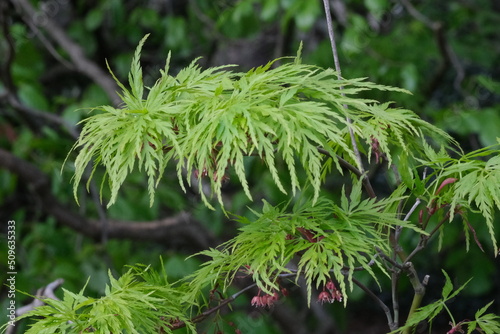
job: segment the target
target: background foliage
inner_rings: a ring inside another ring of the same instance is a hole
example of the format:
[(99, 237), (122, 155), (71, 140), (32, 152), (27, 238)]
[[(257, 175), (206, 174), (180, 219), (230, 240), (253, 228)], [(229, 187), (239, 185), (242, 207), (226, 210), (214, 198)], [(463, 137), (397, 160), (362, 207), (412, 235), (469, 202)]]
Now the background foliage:
[[(88, 195), (81, 186), (78, 190), (79, 207), (74, 203), (70, 181), (74, 171), (75, 154), (71, 156), (60, 174), (62, 163), (75, 141), (75, 124), (88, 116), (88, 107), (115, 103), (114, 86), (97, 79), (88, 66), (82, 66), (83, 59), (91, 60), (106, 75), (106, 59), (119, 80), (125, 83), (134, 49), (143, 35), (151, 34), (142, 51), (143, 81), (151, 87), (171, 50), (170, 73), (175, 74), (198, 56), (202, 67), (238, 64), (243, 72), (277, 57), (294, 55), (303, 41), (303, 64), (334, 67), (321, 2), (292, 0), (190, 1), (31, 1), (37, 12), (29, 12), (29, 1), (13, 1), (1, 3), (2, 34), (0, 38), (1, 68), (0, 99), (0, 144), (2, 149), (31, 164), (49, 178), (42, 190), (23, 173), (7, 167), (5, 159), (0, 164), (0, 216), (2, 223), (14, 218), (17, 223), (18, 269), (17, 288), (31, 293), (57, 278), (65, 278), (64, 289), (78, 292), (90, 276), (86, 292), (97, 296), (103, 294), (108, 278), (108, 268), (114, 273), (125, 273), (124, 265), (141, 262), (160, 267), (159, 254), (170, 278), (180, 278), (192, 272), (199, 264), (199, 258), (183, 259), (193, 253), (221, 243), (233, 236), (240, 223), (229, 219), (219, 210), (212, 212), (205, 207), (192, 189), (184, 194), (178, 183), (176, 166), (167, 168), (157, 191), (154, 205), (150, 207), (147, 179), (137, 173), (129, 176), (114, 204), (106, 210), (99, 205), (96, 195)], [(350, 0), (332, 2), (344, 78), (369, 77), (370, 82), (406, 88), (412, 95), (384, 91), (372, 92), (364, 97), (396, 102), (396, 106), (413, 110), (424, 119), (450, 133), (467, 151), (495, 144), (500, 129), (499, 36), (500, 5), (495, 1), (418, 1), (409, 6), (407, 1)], [(361, 302), (347, 313), (340, 305), (306, 308), (301, 290), (296, 290), (271, 312), (257, 312), (250, 307), (250, 296), (244, 296), (234, 304), (234, 311), (222, 322), (207, 322), (202, 329), (211, 332), (217, 325), (234, 331), (229, 322), (246, 333), (301, 332), (327, 332), (333, 328), (340, 332), (384, 332), (385, 319), (375, 304)], [(487, 228), (476, 228), (477, 238), (486, 248), (484, 254), (474, 243), (466, 253), (462, 227), (458, 226), (446, 235), (441, 257), (430, 257), (438, 246), (436, 240), (414, 263), (431, 276), (428, 295), (440, 290), (444, 283), (439, 268), (446, 266), (448, 274), (458, 286), (475, 276), (464, 290), (467, 302), (449, 305), (464, 318), (474, 316), (466, 312), (473, 305), (483, 305), (499, 297), (498, 261), (492, 258)], [(252, 216), (247, 206), (257, 205), (262, 197), (275, 205), (287, 198), (273, 182), (273, 177), (257, 159), (250, 159), (245, 167), (255, 203), (250, 203), (233, 174), (222, 194), (228, 210), (242, 216)], [(163, 237), (113, 234), (114, 224), (108, 230), (95, 228), (102, 221), (139, 222), (160, 221), (166, 217), (177, 217), (186, 213), (199, 229), (174, 231)], [(65, 209), (87, 219), (87, 225), (72, 224), (54, 211), (53, 201), (66, 205)], [(334, 200), (341, 196), (342, 179), (336, 176), (327, 179), (323, 195)], [(387, 184), (373, 163), (369, 174), (375, 186), (383, 190)], [(57, 37), (53, 24), (62, 27), (72, 44)], [(350, 299), (362, 301), (363, 292), (355, 290)], [(469, 223), (477, 227), (479, 216), (469, 215)], [(500, 313), (495, 302), (489, 312)], [(29, 299), (18, 294), (18, 304)], [(279, 175), (285, 184), (291, 176)], [(412, 245), (419, 241), (408, 238), (405, 242)], [(6, 291), (2, 286), (1, 297), (5, 301)], [(6, 249), (1, 242), (2, 259)], [(369, 277), (360, 277), (369, 285)], [(103, 170), (96, 169), (97, 178)]]

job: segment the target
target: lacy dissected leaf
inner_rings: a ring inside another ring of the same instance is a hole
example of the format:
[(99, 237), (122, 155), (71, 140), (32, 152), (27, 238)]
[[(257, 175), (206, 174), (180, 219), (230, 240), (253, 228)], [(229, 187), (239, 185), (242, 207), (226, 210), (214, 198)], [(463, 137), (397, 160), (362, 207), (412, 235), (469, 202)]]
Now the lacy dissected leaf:
[(41, 317), (38, 321), (34, 322), (25, 333), (30, 334), (38, 333), (42, 334), (65, 333), (78, 333), (76, 327), (80, 324), (84, 324), (88, 319), (88, 315), (80, 313), (80, 310), (92, 304), (94, 300), (83, 295), (87, 283), (85, 287), (77, 294), (71, 292), (63, 288), (63, 300), (57, 300), (49, 298), (42, 300), (46, 305), (39, 306), (33, 310), (22, 315), (16, 319), (19, 320), (35, 316)]
[[(168, 75), (169, 59), (160, 77), (151, 88), (144, 88), (139, 58), (146, 36), (139, 44), (132, 61), (128, 89), (115, 78), (122, 91), (123, 107), (102, 106), (94, 109), (102, 112), (83, 121), (83, 131), (74, 148), (80, 151), (75, 163), (74, 192), (76, 197), (78, 185), (84, 175), (86, 166), (93, 160), (93, 171), (100, 165), (104, 165), (111, 192), (110, 205), (114, 203), (119, 189), (130, 172), (136, 167), (144, 171), (148, 178), (148, 189), (152, 203), (155, 189), (168, 162), (175, 161), (180, 184), (184, 188), (184, 176), (190, 184), (192, 173), (198, 176), (198, 188), (203, 201), (211, 208), (201, 182), (209, 181), (213, 196), (222, 204), (221, 187), (228, 178), (229, 168), (234, 170), (247, 196), (251, 198), (244, 161), (247, 155), (259, 156), (266, 165), (276, 186), (283, 192), (295, 192), (306, 184), (311, 184), (314, 190), (313, 202), (318, 199), (325, 163), (341, 171), (337, 154), (355, 164), (357, 160), (348, 133), (348, 128), (352, 127), (355, 134), (366, 140), (378, 139), (381, 149), (391, 159), (390, 144), (406, 148), (411, 154), (425, 133), (445, 137), (444, 133), (418, 118), (410, 111), (392, 109), (375, 101), (358, 98), (356, 94), (369, 89), (404, 91), (400, 89), (370, 83), (362, 79), (338, 79), (335, 71), (301, 63), (300, 53), (290, 61), (283, 59), (284, 64), (273, 68), (274, 61), (245, 73), (231, 72), (228, 65), (203, 70), (194, 62), (174, 76)], [(305, 171), (306, 180), (299, 180), (298, 167)], [(317, 150), (321, 146), (330, 156), (329, 160)], [(284, 184), (281, 175), (287, 172), (289, 183)]]
[(427, 140), (432, 139), (435, 143), (446, 146), (450, 143), (458, 144), (445, 131), (421, 119), (413, 112), (409, 110), (398, 108), (390, 108), (391, 103), (372, 103), (362, 109), (354, 111), (348, 110), (349, 117), (353, 120), (353, 128), (355, 133), (360, 139), (364, 140), (368, 149), (368, 159), (374, 154), (378, 156), (383, 154), (388, 161), (389, 167), (392, 163), (395, 155), (404, 154), (412, 158), (418, 157), (424, 154), (424, 146)]
[[(347, 296), (346, 276), (350, 289), (352, 289), (352, 275), (355, 267), (361, 266), (377, 280), (371, 265), (376, 264), (384, 270), (376, 257), (371, 258), (369, 254), (375, 254), (377, 249), (388, 251), (387, 230), (399, 226), (404, 226), (421, 232), (418, 228), (397, 218), (392, 210), (401, 198), (395, 198), (377, 201), (373, 200), (363, 200), (355, 194), (350, 201), (346, 201), (339, 207), (331, 201), (321, 197), (314, 206), (312, 200), (308, 200), (294, 206), (289, 213), (286, 208), (275, 207), (266, 202), (261, 213), (255, 213), (258, 219), (251, 221), (246, 218), (238, 218), (245, 225), (236, 237), (222, 245), (221, 249), (200, 253), (212, 258), (200, 271), (193, 275), (192, 285), (196, 291), (206, 284), (222, 283), (226, 287), (238, 276), (250, 275), (261, 290), (271, 294), (278, 289), (277, 279), (280, 274), (293, 274), (305, 277), (309, 304), (313, 287), (317, 288), (333, 278), (338, 281), (342, 295)], [(295, 267), (289, 266), (291, 259), (298, 256), (299, 260)], [(360, 182), (355, 188), (361, 187)]]
[(492, 313), (484, 314), (489, 307), (493, 304), (493, 300), (481, 309), (476, 312), (474, 321), (464, 321), (464, 325), (466, 324), (468, 328), (468, 333), (472, 333), (474, 330), (479, 331), (485, 334), (495, 334), (500, 332), (500, 316)]
[[(88, 118), (82, 122), (84, 126), (78, 141), (74, 145), (73, 150), (80, 149), (75, 162), (74, 193), (76, 199), (78, 185), (83, 176), (88, 164), (93, 161), (92, 175), (99, 164), (105, 166), (111, 192), (111, 196), (108, 206), (114, 203), (119, 189), (128, 175), (137, 165), (140, 170), (144, 169), (148, 179), (148, 189), (152, 203), (155, 188), (167, 163), (178, 148), (177, 136), (173, 128), (171, 118), (182, 110), (182, 102), (175, 101), (174, 94), (164, 89), (172, 78), (163, 75), (150, 90), (147, 99), (143, 100), (143, 87), (141, 69), (138, 62), (140, 51), (144, 42), (143, 38), (136, 51), (129, 77), (131, 92), (117, 81), (122, 90), (123, 108), (117, 108), (106, 106), (101, 106), (93, 109), (104, 112)], [(168, 71), (168, 61), (164, 73)], [(165, 153), (165, 148), (170, 149)]]
[(425, 164), (435, 169), (435, 173), (431, 177), (437, 176), (433, 183), (431, 188), (434, 193), (430, 196), (436, 200), (437, 205), (446, 204), (451, 204), (452, 220), (453, 214), (467, 209), (480, 212), (485, 217), (485, 221), (491, 238), (495, 253), (498, 254), (498, 248), (495, 236), (494, 221), (494, 216), (495, 210), (500, 210), (500, 150), (491, 147), (469, 153), (457, 159), (450, 158), (446, 159), (439, 159), (436, 161), (429, 161)]
[(186, 292), (167, 282), (164, 274), (155, 273), (149, 268), (134, 267), (118, 279), (109, 274), (110, 283), (106, 288), (104, 296), (98, 299), (88, 298), (83, 295), (84, 287), (78, 295), (65, 290), (63, 300), (43, 299), (47, 306), (41, 306), (18, 319), (35, 316), (42, 317), (28, 329), (27, 334), (40, 333), (79, 333), (86, 332), (109, 333), (152, 333), (160, 331), (164, 333), (173, 333), (171, 325), (176, 322), (183, 321), (190, 333), (195, 333), (196, 329), (185, 312), (194, 301), (186, 301), (183, 297)]

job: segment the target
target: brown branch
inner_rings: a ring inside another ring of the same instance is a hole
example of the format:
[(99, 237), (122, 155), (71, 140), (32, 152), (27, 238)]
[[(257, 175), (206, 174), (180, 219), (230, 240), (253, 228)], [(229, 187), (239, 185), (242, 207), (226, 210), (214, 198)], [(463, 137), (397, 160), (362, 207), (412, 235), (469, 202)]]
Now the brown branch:
[[(81, 72), (90, 78), (104, 90), (112, 102), (116, 105), (118, 104), (120, 100), (117, 94), (118, 87), (111, 77), (106, 72), (93, 62), (86, 57), (82, 47), (69, 38), (69, 37), (61, 27), (48, 17), (44, 21), (43, 28), (50, 37), (58, 43), (60, 47), (64, 49), (68, 54), (77, 71)], [(37, 11), (28, 0), (10, 0), (21, 14), (26, 22), (31, 26), (34, 25), (33, 18), (44, 14)]]
[[(75, 140), (79, 138), (79, 133), (75, 126), (71, 124), (58, 115), (46, 112), (29, 107), (24, 104), (18, 99), (17, 95), (13, 92), (8, 91), (8, 92), (0, 97), (0, 100), (4, 99), (14, 109), (22, 116), (23, 120), (29, 121), (30, 125), (35, 132), (39, 132), (41, 126), (46, 125), (56, 127), (60, 127), (66, 130), (70, 137)], [(31, 126), (31, 123), (35, 123), (35, 125)]]
[[(236, 298), (252, 288), (258, 284), (254, 283), (246, 287), (229, 297), (223, 300), (217, 305), (197, 315), (189, 320), (193, 323), (197, 323), (201, 322), (214, 313), (220, 310), (220, 309), (234, 301)], [(170, 329), (175, 330), (186, 327), (186, 323), (183, 321), (179, 321), (169, 325)]]
[[(212, 314), (220, 310), (220, 309), (234, 301), (237, 298), (243, 294), (257, 285), (257, 283), (253, 283), (243, 288), (229, 297), (224, 299), (220, 301), (218, 305), (208, 309), (190, 319), (190, 322), (194, 323), (198, 323), (203, 321)], [(169, 325), (170, 329), (174, 330), (182, 328), (186, 326), (186, 323), (183, 321), (179, 321)], [(292, 277), (296, 276), (296, 273), (286, 273), (282, 274), (279, 274), (275, 277), (280, 278), (285, 278)]]
[(397, 329), (393, 320), (390, 309), (389, 308), (386, 304), (367, 287), (362, 283), (355, 278), (353, 277), (351, 278), (353, 282), (353, 283), (357, 285), (359, 287), (371, 298), (381, 307), (385, 314), (387, 319), (389, 328), (393, 330)]
[(0, 72), (0, 79), (4, 82), (6, 90), (13, 90), (14, 84), (11, 73), (12, 65), (14, 58), (15, 41), (10, 33), (9, 24), (7, 19), (8, 3), (2, 1), (0, 4), (0, 24), (7, 46), (1, 61), (3, 62), (1, 71)]
[(0, 100), (3, 100), (19, 113), (20, 117), (30, 128), (34, 132), (39, 133), (44, 125), (55, 127), (63, 127), (69, 134), (75, 141), (78, 137), (78, 132), (74, 126), (59, 116), (51, 113), (41, 111), (27, 106), (21, 102), (17, 94), (17, 90), (11, 72), (12, 63), (15, 57), (16, 50), (14, 41), (11, 35), (7, 19), (8, 2), (2, 2), (0, 5), (0, 24), (7, 43), (6, 54), (2, 70), (0, 72), (0, 79), (6, 87), (5, 92), (0, 96)]
[[(141, 222), (120, 221), (110, 220), (106, 228), (107, 238), (158, 241), (168, 246), (184, 246), (195, 250), (206, 249), (216, 243), (213, 236), (187, 212), (181, 212), (174, 216), (153, 221)], [(59, 223), (67, 226), (84, 235), (97, 240), (101, 240), (103, 227), (98, 220), (89, 219), (75, 212), (67, 206), (61, 203), (51, 192), (51, 181), (43, 172), (33, 165), (5, 150), (0, 148), (0, 166), (17, 175), (21, 181), (28, 185), (33, 194), (37, 196), (41, 204), (41, 209), (47, 214), (54, 217)]]
[(409, 0), (400, 0), (401, 3), (411, 16), (422, 23), (433, 32), (440, 53), (443, 60), (443, 62), (438, 69), (427, 89), (426, 95), (430, 95), (436, 88), (439, 84), (450, 64), (452, 65), (456, 72), (456, 76), (454, 82), (454, 88), (461, 93), (461, 84), (464, 78), (465, 74), (462, 64), (460, 64), (459, 59), (447, 40), (445, 35), (445, 31), (442, 23), (438, 21), (433, 21), (417, 10)]
[[(429, 240), (442, 226), (445, 222), (449, 221), (450, 216), (450, 212), (448, 211), (442, 219), (437, 224), (431, 232), (430, 231), (428, 235), (422, 235), (420, 236), (420, 240), (416, 247), (415, 248), (404, 260), (403, 266), (404, 265), (405, 265), (419, 252), (425, 248)], [(430, 215), (427, 219), (428, 222), (430, 218)]]

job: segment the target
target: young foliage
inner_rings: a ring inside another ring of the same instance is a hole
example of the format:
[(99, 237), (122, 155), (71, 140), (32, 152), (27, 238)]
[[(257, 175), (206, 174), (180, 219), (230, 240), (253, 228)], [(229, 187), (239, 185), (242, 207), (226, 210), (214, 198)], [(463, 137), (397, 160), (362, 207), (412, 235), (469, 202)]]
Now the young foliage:
[[(453, 213), (461, 213), (468, 210), (480, 212), (484, 218), (490, 235), (495, 254), (498, 254), (498, 249), (494, 227), (494, 214), (495, 208), (500, 210), (500, 149), (493, 147), (489, 147), (469, 153), (455, 159), (446, 155), (436, 156), (424, 163), (434, 169), (434, 173), (430, 177), (435, 178), (430, 187), (434, 193), (430, 198), (430, 201), (435, 201), (435, 206), (446, 205), (450, 205), (452, 214), (449, 219), (453, 219)], [(443, 187), (443, 182), (447, 182), (454, 181)]]
[[(289, 212), (284, 208), (274, 207), (265, 201), (261, 213), (254, 212), (258, 219), (251, 221), (244, 217), (239, 217), (239, 221), (245, 225), (237, 236), (221, 246), (220, 250), (213, 249), (199, 253), (212, 258), (193, 277), (191, 284), (196, 292), (209, 283), (214, 284), (220, 280), (226, 288), (236, 276), (247, 275), (251, 276), (261, 290), (269, 294), (279, 289), (277, 279), (279, 274), (290, 273), (305, 277), (309, 304), (313, 287), (317, 288), (333, 278), (339, 283), (341, 292), (347, 301), (347, 284), (352, 290), (352, 275), (355, 267), (359, 266), (366, 270), (377, 282), (377, 276), (372, 267), (375, 263), (384, 273), (385, 270), (376, 256), (377, 249), (388, 251), (387, 232), (397, 226), (407, 227), (421, 233), (425, 233), (410, 223), (404, 222), (394, 216), (391, 210), (386, 210), (404, 198), (396, 197), (379, 200), (361, 198), (361, 182), (357, 182), (349, 198), (345, 193), (340, 207), (330, 200), (321, 197), (314, 206), (312, 199), (297, 203)], [(297, 255), (299, 259), (297, 264), (292, 261)]]
[[(133, 57), (129, 79), (130, 91), (113, 76), (122, 90), (121, 97), (123, 101), (123, 107), (102, 106), (91, 109), (103, 112), (83, 120), (84, 127), (78, 140), (72, 150), (80, 149), (75, 162), (74, 189), (75, 200), (77, 198), (77, 186), (81, 180), (87, 165), (93, 160), (92, 176), (99, 163), (105, 167), (111, 192), (111, 196), (108, 206), (114, 203), (119, 190), (127, 175), (134, 169), (136, 162), (140, 171), (143, 169), (148, 177), (148, 189), (152, 205), (154, 191), (161, 177), (163, 171), (173, 152), (163, 152), (163, 146), (170, 146), (178, 149), (177, 137), (173, 128), (170, 117), (181, 112), (183, 107), (181, 101), (177, 101), (164, 89), (172, 84), (172, 78), (164, 74), (150, 89), (147, 99), (143, 100), (144, 90), (142, 79), (142, 72), (139, 62), (140, 51), (146, 39), (142, 39)], [(164, 73), (168, 73), (169, 63), (168, 57), (165, 67)], [(89, 178), (87, 186), (91, 183)]]
[(446, 303), (458, 295), (465, 287), (470, 281), (470, 280), (454, 291), (453, 290), (453, 284), (447, 273), (443, 270), (443, 274), (445, 277), (445, 284), (442, 291), (442, 298), (432, 303), (420, 308), (414, 313), (410, 317), (407, 321), (405, 325), (401, 327), (397, 330), (390, 333), (390, 334), (403, 333), (408, 333), (408, 329), (412, 328), (419, 324), (421, 321), (425, 321), (431, 324), (433, 319), (437, 316), (445, 309), (449, 312)]
[[(292, 206), (274, 206), (265, 201), (261, 212), (254, 212), (256, 220), (238, 216), (238, 222), (244, 225), (237, 236), (218, 247), (199, 253), (210, 258), (180, 286), (172, 286), (160, 275), (136, 268), (117, 280), (110, 277), (111, 283), (102, 299), (93, 299), (65, 292), (64, 301), (53, 301), (31, 314), (46, 316), (39, 322), (57, 330), (95, 328), (102, 332), (151, 332), (155, 328), (170, 333), (172, 324), (186, 323), (189, 330), (196, 331), (185, 314), (202, 309), (196, 302), (206, 290), (227, 289), (236, 277), (250, 276), (261, 292), (275, 297), (284, 277), (304, 278), (309, 305), (314, 288), (339, 292), (322, 300), (347, 300), (347, 293), (353, 289), (355, 269), (365, 271), (378, 283), (381, 273), (397, 281), (401, 269), (396, 256), (400, 230), (409, 230), (420, 236), (421, 241), (410, 257), (416, 254), (442, 225), (427, 233), (421, 214), (418, 227), (408, 219), (421, 201), (427, 202), (427, 213), (430, 218), (438, 209), (449, 209), (450, 216), (476, 210), (484, 216), (496, 253), (493, 219), (494, 208), (500, 208), (500, 151), (491, 147), (452, 159), (446, 151), (449, 143), (456, 144), (447, 133), (420, 119), (412, 112), (358, 97), (364, 91), (373, 89), (407, 92), (401, 89), (374, 84), (361, 79), (338, 79), (335, 71), (302, 64), (299, 51), (295, 58), (282, 58), (283, 65), (275, 67), (276, 60), (244, 73), (230, 71), (230, 65), (202, 70), (195, 61), (174, 76), (168, 73), (170, 55), (160, 77), (151, 88), (144, 87), (139, 59), (146, 36), (139, 44), (133, 58), (127, 88), (113, 76), (121, 88), (122, 108), (103, 106), (93, 109), (103, 112), (85, 119), (81, 137), (72, 149), (79, 150), (75, 165), (74, 195), (88, 163), (93, 162), (92, 176), (99, 165), (104, 165), (111, 193), (108, 206), (115, 202), (120, 186), (136, 166), (147, 175), (150, 201), (168, 163), (175, 164), (180, 185), (185, 190), (185, 178), (190, 186), (193, 174), (197, 180), (201, 198), (208, 207), (212, 207), (201, 185), (205, 178), (210, 184), (212, 192), (222, 206), (221, 189), (232, 167), (247, 197), (252, 197), (247, 179), (246, 156), (258, 156), (267, 167), (274, 183), (281, 192), (294, 194), (306, 186), (312, 186), (313, 196), (306, 199), (302, 197)], [(376, 198), (352, 145), (359, 146), (361, 153), (396, 168), (402, 182), (387, 198)], [(348, 195), (343, 187), (340, 204), (319, 196), (322, 178), (335, 167), (341, 173), (345, 167), (357, 176)], [(421, 308), (409, 317), (407, 324), (393, 333), (407, 332), (419, 322), (434, 319), (463, 288), (454, 291), (448, 275), (444, 273), (446, 280), (441, 300)], [(485, 314), (485, 308), (476, 313), (476, 321), (453, 322), (454, 329), (467, 324), (469, 332), (479, 328), (488, 334), (498, 328), (498, 317)], [(415, 161), (433, 169), (432, 174), (423, 180), (418, 177)], [(404, 220), (399, 218), (406, 209), (407, 191), (418, 199)], [(425, 142), (429, 139), (442, 146), (439, 152)], [(372, 198), (366, 199), (361, 195), (364, 185)], [(305, 180), (299, 180), (299, 167), (305, 174)], [(282, 172), (287, 173), (288, 184), (283, 183)], [(259, 294), (259, 305), (267, 305)], [(390, 312), (386, 311), (388, 322), (392, 323)]]
[[(334, 165), (341, 172), (337, 154), (356, 165), (355, 155), (348, 135), (348, 127), (368, 143), (378, 140), (381, 150), (392, 160), (390, 144), (403, 146), (410, 156), (416, 152), (425, 133), (444, 139), (450, 139), (444, 132), (419, 119), (410, 111), (389, 108), (388, 104), (379, 104), (375, 101), (356, 97), (360, 92), (371, 89), (405, 91), (401, 89), (368, 83), (362, 79), (338, 80), (335, 71), (301, 63), (300, 51), (292, 61), (273, 68), (276, 60), (245, 73), (234, 73), (227, 70), (228, 66), (203, 70), (194, 62), (175, 76), (168, 75), (169, 60), (156, 83), (150, 88), (144, 88), (139, 58), (146, 36), (139, 44), (134, 55), (129, 76), (130, 91), (115, 78), (121, 88), (122, 108), (104, 106), (93, 108), (104, 113), (91, 116), (83, 121), (83, 131), (73, 150), (80, 149), (75, 164), (74, 191), (75, 197), (86, 166), (93, 160), (93, 171), (101, 164), (105, 167), (111, 192), (108, 206), (114, 203), (119, 189), (128, 174), (137, 166), (146, 172), (151, 203), (157, 185), (168, 162), (176, 161), (179, 181), (183, 187), (183, 171), (187, 171), (188, 184), (193, 171), (198, 177), (200, 194), (205, 203), (211, 207), (201, 187), (202, 177), (207, 176), (214, 194), (222, 205), (221, 189), (229, 168), (233, 168), (247, 196), (251, 198), (244, 162), (245, 156), (257, 155), (265, 162), (277, 187), (285, 193), (290, 190), (294, 193), (304, 185), (298, 179), (297, 164), (301, 165), (306, 174), (306, 183), (313, 185), (315, 202), (318, 198), (321, 182), (321, 171), (327, 159), (317, 150), (319, 146), (330, 154), (328, 165)], [(281, 160), (285, 163), (291, 181), (289, 187), (283, 185), (277, 165)], [(354, 120), (352, 125), (346, 121), (347, 117)]]
[(493, 300), (484, 307), (476, 312), (474, 321), (463, 321), (459, 324), (463, 325), (467, 325), (467, 334), (469, 334), (476, 330), (485, 334), (493, 334), (500, 333), (500, 316), (490, 313), (484, 314), (489, 307), (493, 304)]
[(46, 299), (42, 300), (48, 305), (41, 306), (30, 312), (18, 318), (19, 319), (30, 317), (42, 317), (27, 330), (27, 334), (79, 333), (86, 332), (111, 333), (154, 333), (160, 330), (164, 333), (172, 333), (171, 324), (180, 321), (184, 321), (190, 333), (197, 332), (184, 311), (194, 302), (183, 299), (186, 291), (171, 284), (166, 280), (166, 275), (154, 272), (148, 267), (133, 267), (126, 273), (116, 280), (109, 272), (110, 285), (106, 287), (104, 296), (98, 299), (83, 296), (84, 287), (78, 295), (65, 290), (63, 300)]
[(451, 314), (446, 304), (449, 301), (453, 300), (465, 287), (472, 279), (471, 279), (457, 289), (453, 291), (453, 284), (447, 273), (443, 269), (443, 273), (445, 277), (445, 284), (442, 291), (442, 298), (430, 304), (420, 308), (410, 317), (404, 326), (395, 331), (391, 332), (391, 334), (402, 333), (408, 333), (408, 330), (414, 327), (424, 320), (432, 324), (433, 319), (437, 317), (445, 309), (451, 318), (450, 324), (453, 328), (446, 333), (465, 333), (462, 327), (467, 326), (467, 334), (473, 333), (475, 331), (486, 334), (496, 334), (500, 332), (500, 316), (491, 313), (485, 314), (486, 310), (490, 307), (493, 302), (491, 302), (475, 313), (475, 320), (464, 320), (457, 323)]

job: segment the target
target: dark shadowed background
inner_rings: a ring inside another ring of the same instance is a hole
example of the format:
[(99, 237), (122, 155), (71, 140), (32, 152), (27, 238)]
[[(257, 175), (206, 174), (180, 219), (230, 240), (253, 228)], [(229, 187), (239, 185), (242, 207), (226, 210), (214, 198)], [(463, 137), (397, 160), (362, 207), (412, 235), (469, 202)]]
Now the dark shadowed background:
[[(78, 122), (86, 117), (93, 106), (117, 103), (117, 87), (106, 69), (106, 60), (117, 77), (125, 82), (132, 55), (140, 39), (146, 34), (151, 34), (141, 54), (146, 86), (155, 82), (170, 50), (173, 75), (197, 57), (202, 67), (236, 63), (244, 71), (281, 56), (294, 56), (303, 41), (303, 62), (333, 68), (333, 62), (322, 1), (318, 0), (151, 0), (147, 1), (53, 0), (41, 1), (5, 0), (0, 3), (0, 184), (1, 279), (6, 280), (6, 233), (8, 220), (16, 221), (16, 288), (30, 294), (59, 278), (64, 278), (64, 289), (79, 291), (90, 276), (86, 294), (101, 295), (107, 280), (107, 272), (122, 273), (126, 264), (143, 263), (159, 267), (161, 255), (170, 278), (176, 279), (194, 271), (203, 259), (186, 257), (198, 251), (215, 246), (234, 235), (238, 226), (220, 211), (211, 211), (204, 206), (194, 191), (183, 192), (177, 182), (175, 168), (167, 169), (157, 192), (154, 205), (150, 208), (145, 179), (138, 172), (128, 178), (115, 205), (107, 209), (99, 201), (99, 182), (89, 184), (90, 194), (81, 186), (79, 192), (80, 207), (74, 201), (71, 184), (75, 155), (71, 153), (61, 173), (61, 167), (79, 132)], [(407, 88), (413, 95), (381, 92), (368, 96), (383, 101), (394, 101), (399, 106), (413, 110), (423, 118), (451, 133), (466, 151), (494, 144), (500, 133), (500, 3), (495, 0), (451, 0), (447, 1), (331, 0), (343, 77), (367, 77), (373, 82)], [(244, 333), (386, 333), (387, 326), (383, 312), (358, 290), (354, 289), (347, 310), (340, 304), (306, 307), (304, 292), (290, 286), (290, 296), (269, 311), (250, 307), (251, 295), (238, 298), (232, 310), (224, 310), (222, 319), (209, 319), (200, 326), (200, 332), (213, 333), (215, 320), (229, 334), (237, 327)], [(431, 277), (427, 294), (429, 301), (438, 298), (443, 284), (440, 268), (445, 266), (457, 286), (474, 276), (459, 302), (450, 304), (458, 319), (473, 318), (473, 312), (489, 301), (500, 298), (500, 276), (498, 260), (492, 257), (485, 228), (477, 228), (478, 239), (485, 243), (485, 254), (473, 243), (469, 252), (465, 251), (461, 224), (446, 236), (448, 248), (436, 256), (437, 239), (415, 261), (418, 272)], [(287, 199), (274, 186), (268, 173), (260, 163), (249, 160), (250, 182), (257, 196), (278, 203)], [(228, 210), (239, 215), (249, 214), (249, 206), (258, 204), (249, 202), (235, 181), (224, 188)], [(382, 291), (361, 273), (359, 278), (390, 303), (390, 287), (382, 285)], [(1, 323), (5, 320), (8, 288), (2, 285), (0, 289)], [(437, 334), (449, 330), (448, 319), (445, 315), (434, 324)], [(333, 196), (339, 196), (339, 180), (332, 176), (326, 183)], [(412, 297), (409, 282), (401, 282), (401, 291), (410, 291), (402, 307), (408, 307)], [(374, 184), (381, 188), (384, 183), (375, 169), (370, 171)], [(18, 292), (16, 299), (19, 307), (31, 299)], [(490, 311), (499, 314), (500, 306), (497, 302)], [(424, 325), (417, 332), (426, 333), (430, 330)], [(407, 239), (408, 246), (419, 241)]]

